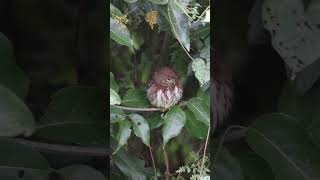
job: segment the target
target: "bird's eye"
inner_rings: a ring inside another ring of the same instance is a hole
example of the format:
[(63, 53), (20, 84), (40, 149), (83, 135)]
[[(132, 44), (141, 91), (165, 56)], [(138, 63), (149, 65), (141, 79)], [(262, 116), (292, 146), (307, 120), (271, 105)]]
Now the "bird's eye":
[(168, 78), (167, 81), (170, 81), (170, 78)]

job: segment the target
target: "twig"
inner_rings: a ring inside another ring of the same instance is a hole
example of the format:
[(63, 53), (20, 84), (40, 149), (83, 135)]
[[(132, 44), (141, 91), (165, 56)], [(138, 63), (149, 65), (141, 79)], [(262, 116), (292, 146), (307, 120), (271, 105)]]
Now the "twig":
[(166, 177), (165, 180), (170, 180), (170, 171), (169, 162), (166, 151), (165, 150), (165, 146), (163, 146), (163, 151), (165, 163), (166, 168), (165, 177)]
[(56, 154), (73, 155), (86, 156), (90, 156), (106, 158), (110, 153), (109, 149), (105, 148), (93, 147), (87, 147), (71, 145), (57, 144), (51, 144), (42, 142), (38, 142), (30, 140), (28, 140), (20, 138), (9, 138), (8, 140), (15, 143), (20, 144), (31, 147), (32, 148), (41, 152)]
[(152, 153), (152, 149), (150, 148), (149, 147), (150, 154), (152, 161), (155, 175), (155, 179), (157, 176), (157, 175), (155, 163), (154, 158)]
[(161, 109), (159, 108), (138, 108), (130, 107), (122, 106), (114, 105), (117, 107), (124, 110), (131, 111), (161, 111)]
[(200, 177), (202, 175), (203, 171), (204, 164), (205, 162), (205, 158), (207, 147), (208, 142), (210, 134), (210, 124), (208, 127), (208, 130), (205, 144), (203, 156), (202, 161), (200, 172)]
[[(135, 112), (143, 111), (147, 112), (158, 111), (162, 111), (162, 109), (160, 108), (139, 108), (129, 107), (116, 105), (114, 106), (124, 110), (129, 111), (137, 111)], [(182, 107), (186, 105), (187, 103), (187, 101), (181, 101), (179, 104), (180, 107)]]

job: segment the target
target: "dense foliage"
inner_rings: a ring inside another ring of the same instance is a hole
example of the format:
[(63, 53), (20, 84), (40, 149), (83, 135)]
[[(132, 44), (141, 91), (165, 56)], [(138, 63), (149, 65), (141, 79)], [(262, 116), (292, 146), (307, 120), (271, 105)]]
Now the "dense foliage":
[(105, 165), (107, 157), (105, 115), (106, 106), (102, 97), (105, 97), (107, 65), (105, 48), (107, 44), (106, 39), (104, 5), (101, 1), (45, 1), (33, 0), (27, 1), (0, 1), (0, 154), (0, 180), (27, 180), (72, 179), (85, 180), (90, 179), (105, 180), (107, 175)]
[[(138, 0), (126, 1), (111, 1), (110, 8), (110, 50), (111, 56), (110, 67), (110, 119), (111, 145), (113, 153), (111, 160), (111, 178), (148, 179), (168, 179), (172, 178), (187, 179), (209, 178), (209, 148), (208, 144), (210, 117), (209, 113), (210, 60), (210, 5), (208, 1), (178, 0)], [(157, 109), (153, 109), (146, 97), (147, 83), (156, 67), (167, 66), (175, 69), (183, 85), (184, 93), (181, 103), (171, 107), (167, 112), (162, 113)]]

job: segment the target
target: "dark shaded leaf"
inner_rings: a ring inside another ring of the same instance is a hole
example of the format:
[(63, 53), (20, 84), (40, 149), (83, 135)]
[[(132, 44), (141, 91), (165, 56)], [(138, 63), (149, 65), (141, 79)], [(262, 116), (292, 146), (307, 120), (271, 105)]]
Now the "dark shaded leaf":
[(0, 86), (0, 136), (15, 136), (19, 135), (30, 136), (33, 132), (35, 128), (35, 123), (34, 118), (32, 113), (24, 103), (23, 101), (7, 88), (5, 87)]
[(307, 133), (301, 126), (295, 118), (284, 114), (274, 114), (265, 115), (257, 119), (249, 128), (247, 135), (247, 141), (252, 149), (269, 163), (275, 175), (276, 179), (307, 180), (320, 178), (320, 158), (318, 155), (319, 150), (316, 147)]

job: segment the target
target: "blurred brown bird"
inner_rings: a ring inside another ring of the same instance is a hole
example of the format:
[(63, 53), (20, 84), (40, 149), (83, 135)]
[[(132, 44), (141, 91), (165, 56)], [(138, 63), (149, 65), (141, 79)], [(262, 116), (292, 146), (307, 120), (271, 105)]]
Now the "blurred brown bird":
[(213, 73), (211, 73), (212, 77), (211, 86), (211, 99), (212, 105), (211, 105), (213, 117), (220, 127), (222, 125), (224, 120), (228, 117), (231, 112), (232, 108), (233, 100), (233, 87), (230, 67), (225, 64), (217, 54), (218, 53), (215, 53), (213, 61)]
[(183, 89), (180, 81), (174, 70), (168, 67), (162, 67), (155, 71), (151, 79), (148, 84), (147, 95), (148, 98), (151, 104), (156, 107), (161, 108), (163, 112), (164, 111), (168, 109), (172, 106), (176, 104), (181, 100), (183, 92)]

